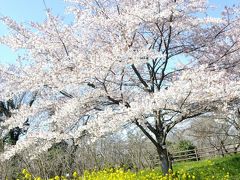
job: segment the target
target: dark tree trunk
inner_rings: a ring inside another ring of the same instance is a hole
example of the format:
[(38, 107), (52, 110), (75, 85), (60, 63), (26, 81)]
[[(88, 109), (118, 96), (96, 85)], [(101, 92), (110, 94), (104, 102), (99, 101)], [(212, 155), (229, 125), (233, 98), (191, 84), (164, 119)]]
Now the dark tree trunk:
[[(173, 170), (172, 169), (172, 163), (169, 157), (169, 154), (166, 145), (166, 141), (168, 130), (166, 126), (164, 126), (164, 120), (161, 114), (161, 112), (159, 109), (158, 111), (154, 111), (155, 117), (155, 123), (156, 124), (152, 125), (148, 122), (145, 122), (146, 127), (142, 126), (136, 119), (135, 123), (156, 147), (160, 162), (161, 163), (162, 171), (164, 175), (167, 174), (169, 169)], [(152, 133), (151, 135), (147, 130), (151, 131)]]
[(166, 145), (166, 141), (167, 135), (166, 128), (163, 124), (164, 120), (160, 110), (156, 111), (155, 112), (155, 127), (156, 129), (155, 136), (157, 144), (156, 146), (160, 161), (161, 161), (161, 165), (162, 171), (164, 175), (168, 173), (169, 169), (173, 170), (172, 169), (172, 164), (170, 160), (168, 151)]
[(172, 169), (172, 163), (169, 157), (169, 153), (168, 153), (167, 149), (157, 148), (157, 150), (161, 164), (161, 168), (164, 175), (168, 173), (169, 169), (173, 170)]

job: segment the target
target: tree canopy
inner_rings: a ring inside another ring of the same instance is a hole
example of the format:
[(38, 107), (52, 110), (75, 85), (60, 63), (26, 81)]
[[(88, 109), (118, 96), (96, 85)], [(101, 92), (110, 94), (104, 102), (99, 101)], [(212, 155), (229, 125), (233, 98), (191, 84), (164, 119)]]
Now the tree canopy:
[(14, 49), (24, 49), (26, 53), (14, 67), (0, 66), (0, 73), (2, 80), (0, 93), (2, 102), (26, 91), (36, 93), (36, 98), (32, 105), (23, 104), (1, 123), (2, 127), (10, 130), (17, 127), (22, 128), (27, 118), (36, 119), (28, 122), (35, 125), (35, 130), (26, 132), (25, 136), (13, 146), (8, 146), (3, 153), (3, 159), (7, 159), (25, 149), (31, 149), (32, 156), (47, 150), (55, 143), (68, 139), (73, 139), (78, 144), (83, 136), (88, 137), (90, 142), (115, 131), (127, 124), (132, 123), (139, 127), (156, 147), (165, 173), (171, 167), (166, 146), (166, 136), (179, 122), (203, 115), (210, 115), (214, 113), (228, 113), (232, 107), (238, 108), (239, 86), (240, 12), (238, 6), (225, 9), (221, 18), (214, 18), (206, 14), (209, 5), (206, 0), (66, 0), (69, 5), (68, 12), (74, 15), (74, 21), (70, 24), (66, 24), (58, 17), (53, 16), (50, 10), (46, 9), (48, 15), (44, 23), (19, 24), (9, 17), (1, 17), (1, 21), (9, 27), (11, 34), (0, 38), (0, 42)]

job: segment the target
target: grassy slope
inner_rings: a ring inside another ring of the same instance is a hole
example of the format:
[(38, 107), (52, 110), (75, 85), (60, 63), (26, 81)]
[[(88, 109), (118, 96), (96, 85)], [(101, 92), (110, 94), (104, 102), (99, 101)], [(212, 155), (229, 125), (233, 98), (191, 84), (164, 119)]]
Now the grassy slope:
[(196, 174), (197, 179), (203, 179), (198, 177), (202, 177), (219, 180), (220, 179), (229, 173), (229, 179), (234, 180), (240, 180), (240, 154), (236, 155), (228, 156), (223, 158), (219, 157), (220, 158), (214, 158), (210, 160), (195, 161), (189, 162), (176, 163), (173, 168), (174, 168), (174, 171), (179, 171), (183, 170), (192, 173)]

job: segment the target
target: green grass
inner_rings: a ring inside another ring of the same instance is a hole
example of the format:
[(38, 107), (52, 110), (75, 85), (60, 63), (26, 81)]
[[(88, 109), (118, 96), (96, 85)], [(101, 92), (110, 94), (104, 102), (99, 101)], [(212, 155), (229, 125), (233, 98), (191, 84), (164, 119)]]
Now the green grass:
[(224, 179), (223, 177), (229, 174), (229, 179), (232, 180), (240, 180), (240, 154), (236, 154), (238, 155), (227, 156), (223, 158), (221, 157), (211, 159), (207, 160), (196, 161), (186, 162), (176, 163), (173, 167), (174, 171), (184, 171), (195, 174), (197, 179), (202, 180), (201, 176), (205, 178), (203, 179), (215, 179), (217, 180)]

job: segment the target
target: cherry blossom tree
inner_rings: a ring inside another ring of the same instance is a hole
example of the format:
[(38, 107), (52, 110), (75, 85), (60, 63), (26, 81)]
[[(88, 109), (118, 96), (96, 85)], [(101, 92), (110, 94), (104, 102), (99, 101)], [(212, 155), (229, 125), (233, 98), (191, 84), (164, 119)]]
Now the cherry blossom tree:
[[(14, 112), (15, 110), (20, 109), (23, 104), (27, 104), (30, 108), (31, 106), (35, 100), (36, 94), (37, 93), (30, 93), (24, 92), (24, 93), (17, 97), (15, 97), (6, 101), (7, 102), (0, 101), (0, 122), (2, 122), (11, 117), (12, 115), (12, 111)], [(11, 129), (4, 129), (6, 128), (1, 129), (1, 137), (3, 137), (3, 142), (5, 142), (15, 145), (19, 138), (19, 136), (23, 135), (27, 131), (29, 124), (29, 119), (25, 119), (27, 120), (23, 123), (23, 128), (15, 127)]]
[(230, 75), (235, 76), (239, 73), (239, 63), (240, 35), (239, 24), (240, 20), (239, 11), (239, 6), (235, 6), (237, 7), (226, 7), (223, 12), (223, 23), (219, 24), (219, 28), (221, 29), (221, 33), (218, 35), (222, 37), (219, 40), (215, 41), (208, 45), (204, 47), (204, 53), (199, 53), (200, 62), (204, 63), (205, 64), (209, 64), (209, 66), (218, 66), (218, 68), (225, 69), (229, 72), (230, 72)]
[[(17, 23), (9, 17), (2, 17), (1, 20), (9, 27), (11, 34), (0, 38), (0, 42), (14, 49), (24, 49), (26, 53), (13, 70), (6, 67), (1, 67), (0, 74), (4, 81), (4, 88), (0, 89), (1, 100), (12, 98), (14, 94), (19, 94), (26, 91), (36, 92), (36, 99), (31, 107), (27, 106), (22, 106), (14, 112), (11, 117), (2, 123), (3, 127), (10, 129), (17, 127), (22, 128), (24, 123), (29, 117), (37, 119), (34, 130), (27, 132), (24, 138), (20, 140), (13, 146), (8, 147), (3, 154), (4, 160), (26, 149), (31, 149), (32, 156), (47, 150), (55, 143), (68, 139), (73, 139), (75, 143), (79, 143), (84, 136), (93, 141), (100, 137), (117, 130), (124, 125), (132, 123), (139, 127), (155, 146), (159, 155), (163, 172), (167, 173), (171, 165), (166, 144), (167, 135), (175, 126), (183, 121), (215, 111), (227, 109), (228, 103), (237, 98), (239, 93), (239, 84), (236, 78), (232, 78), (227, 70), (214, 61), (223, 63), (223, 58), (218, 58), (222, 47), (229, 43), (228, 36), (238, 37), (238, 33), (230, 31), (232, 27), (237, 27), (237, 21), (222, 18), (213, 18), (205, 15), (208, 6), (204, 0), (82, 0), (66, 0), (69, 4), (68, 12), (74, 15), (74, 20), (72, 24), (66, 24), (58, 17), (53, 16), (47, 8), (47, 19), (42, 23), (32, 22), (26, 25)], [(231, 43), (226, 49), (224, 57), (226, 61), (228, 57), (240, 52), (236, 50), (230, 53), (226, 53)], [(211, 64), (209, 59), (208, 53), (211, 58)], [(236, 9), (234, 13), (240, 13)]]

